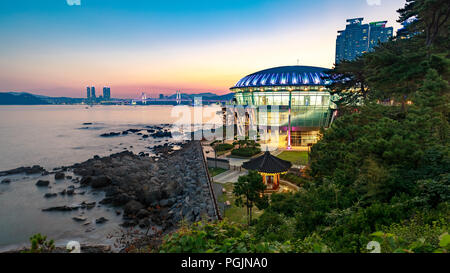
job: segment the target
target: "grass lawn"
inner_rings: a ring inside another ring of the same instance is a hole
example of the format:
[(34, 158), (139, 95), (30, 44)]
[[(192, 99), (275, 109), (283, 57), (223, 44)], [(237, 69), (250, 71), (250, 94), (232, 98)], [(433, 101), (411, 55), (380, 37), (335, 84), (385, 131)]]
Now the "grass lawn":
[(308, 163), (308, 152), (304, 151), (285, 151), (283, 152), (276, 157), (279, 157), (281, 159), (292, 162), (295, 165), (307, 165)]
[(218, 168), (208, 168), (209, 172), (211, 177), (213, 177), (217, 175), (227, 171), (226, 169)]
[[(234, 184), (232, 183), (227, 183), (222, 186), (226, 189), (226, 193), (222, 194), (218, 200), (219, 202), (223, 202), (230, 201), (231, 205), (225, 209), (225, 213), (224, 213), (223, 217), (229, 219), (229, 220), (234, 222), (243, 224), (247, 224), (247, 212), (246, 207), (237, 207), (235, 204), (235, 198), (233, 194), (233, 190)], [(253, 209), (253, 219), (257, 219), (262, 213), (264, 211), (260, 210), (258, 210), (255, 206)]]

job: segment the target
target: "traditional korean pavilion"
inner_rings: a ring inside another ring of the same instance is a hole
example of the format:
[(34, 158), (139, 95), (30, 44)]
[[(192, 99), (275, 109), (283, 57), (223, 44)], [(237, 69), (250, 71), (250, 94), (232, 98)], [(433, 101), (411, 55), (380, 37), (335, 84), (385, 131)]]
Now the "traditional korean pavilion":
[(279, 189), (280, 183), (280, 175), (285, 173), (292, 167), (292, 163), (288, 161), (283, 160), (270, 154), (267, 150), (262, 156), (255, 158), (243, 163), (242, 167), (248, 170), (254, 170), (261, 174), (263, 178), (263, 182), (267, 187), (267, 191), (274, 191)]

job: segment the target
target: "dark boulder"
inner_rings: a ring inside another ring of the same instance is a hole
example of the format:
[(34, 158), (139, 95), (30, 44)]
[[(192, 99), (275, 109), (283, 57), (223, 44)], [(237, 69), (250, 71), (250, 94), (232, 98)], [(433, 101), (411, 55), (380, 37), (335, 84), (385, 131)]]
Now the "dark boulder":
[(72, 207), (68, 206), (55, 206), (57, 207), (52, 207), (44, 209), (41, 210), (47, 212), (52, 211), (71, 211), (79, 209), (79, 206)]
[(31, 174), (36, 174), (41, 173), (46, 171), (44, 168), (38, 165), (35, 165), (31, 167), (21, 167), (14, 169), (0, 172), (0, 176), (4, 176), (9, 175), (22, 173)]
[(154, 204), (154, 203), (159, 201), (161, 199), (162, 195), (161, 191), (159, 190), (154, 190), (152, 191), (142, 192), (138, 193), (138, 196), (139, 200), (148, 205)]
[(46, 198), (50, 198), (55, 197), (58, 195), (55, 193), (47, 193), (43, 196)]
[(102, 188), (108, 186), (112, 183), (112, 180), (107, 176), (96, 176), (98, 177), (93, 177), (91, 183), (90, 182), (91, 187), (96, 188)]
[(150, 135), (154, 138), (162, 138), (167, 137), (172, 138), (172, 136), (171, 132), (165, 131), (159, 131)]
[(162, 189), (162, 193), (163, 197), (169, 198), (171, 197), (178, 196), (183, 190), (180, 186), (177, 181), (173, 180), (169, 180), (164, 184), (164, 188)]
[(105, 133), (100, 135), (102, 137), (111, 137), (118, 136), (122, 133), (118, 132), (113, 132), (109, 133)]
[(129, 195), (125, 193), (120, 193), (122, 194), (119, 194), (113, 198), (112, 202), (114, 206), (121, 206), (126, 204), (132, 199)]
[(91, 181), (92, 181), (92, 177), (88, 176), (87, 177), (83, 177), (80, 182), (81, 185), (84, 186), (90, 185)]
[(169, 207), (175, 204), (176, 200), (175, 198), (170, 198), (168, 199), (164, 199), (159, 202), (160, 206), (163, 207)]
[(132, 220), (127, 220), (125, 221), (121, 224), (119, 225), (125, 228), (132, 227), (136, 226), (138, 224), (136, 219), (130, 219)]
[(9, 179), (3, 179), (1, 183), (4, 184), (8, 184), (12, 181)]
[(144, 209), (140, 209), (136, 215), (136, 216), (138, 219), (142, 219), (150, 216), (150, 212), (148, 210)]
[(140, 202), (133, 200), (131, 200), (125, 205), (124, 210), (124, 214), (128, 216), (132, 215), (136, 215), (139, 211), (140, 210), (144, 208), (144, 207)]
[(140, 228), (146, 228), (150, 226), (150, 220), (147, 218), (140, 220), (139, 225)]
[(102, 224), (108, 221), (108, 219), (104, 217), (99, 217), (101, 218), (96, 219), (96, 224)]
[(104, 205), (113, 203), (114, 199), (110, 197), (107, 197), (105, 198), (98, 203)]
[(73, 217), (72, 219), (77, 222), (83, 222), (87, 220), (87, 218), (80, 216), (75, 216), (77, 217)]
[(55, 179), (57, 180), (61, 180), (65, 178), (65, 174), (62, 172), (57, 172), (55, 175)]
[(91, 209), (95, 207), (96, 203), (97, 202), (90, 202), (90, 203), (83, 201), (80, 205), (81, 208), (86, 209)]
[(50, 182), (45, 180), (39, 180), (38, 182), (37, 180), (36, 186), (41, 187), (46, 187), (48, 186)]

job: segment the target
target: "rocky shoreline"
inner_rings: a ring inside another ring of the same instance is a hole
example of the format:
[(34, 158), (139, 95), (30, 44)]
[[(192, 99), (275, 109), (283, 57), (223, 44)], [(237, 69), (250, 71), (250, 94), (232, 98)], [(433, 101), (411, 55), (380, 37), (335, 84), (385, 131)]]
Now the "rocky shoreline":
[[(180, 221), (193, 222), (203, 220), (209, 221), (217, 219), (212, 193), (210, 189), (207, 173), (203, 160), (202, 148), (199, 141), (192, 141), (181, 145), (181, 150), (173, 151), (169, 145), (162, 145), (158, 147), (159, 157), (150, 157), (144, 154), (137, 155), (129, 151), (122, 152), (103, 157), (96, 156), (84, 162), (56, 169), (50, 172), (39, 166), (23, 167), (8, 171), (0, 172), (0, 177), (19, 173), (48, 175), (55, 174), (55, 180), (64, 179), (70, 179), (74, 185), (57, 194), (62, 195), (85, 194), (88, 188), (94, 195), (97, 190), (105, 193), (105, 198), (98, 203), (86, 201), (78, 205), (69, 204), (61, 206), (45, 208), (41, 210), (50, 213), (54, 211), (68, 212), (83, 209), (90, 209), (99, 205), (110, 207), (116, 210), (117, 215), (122, 215), (123, 220), (121, 226), (125, 228), (134, 227), (151, 230), (152, 232), (161, 236), (178, 228)], [(36, 187), (48, 187), (48, 181), (40, 180), (36, 183)], [(86, 219), (68, 214), (73, 220), (82, 224)], [(95, 220), (96, 224), (102, 224), (108, 221), (104, 216)], [(57, 193), (48, 193), (43, 198), (54, 198)], [(10, 183), (9, 179), (5, 178), (2, 183)], [(50, 239), (52, 234), (47, 234)], [(75, 177), (71, 177), (74, 173)]]
[(215, 215), (214, 206), (208, 186), (208, 182), (201, 156), (201, 148), (199, 142), (191, 142), (184, 145), (181, 150), (155, 158), (139, 155), (126, 151), (101, 158), (97, 156), (87, 161), (67, 167), (81, 178), (80, 183), (81, 187), (89, 186), (96, 189), (105, 191), (106, 197), (99, 203), (123, 208), (124, 227), (137, 226), (144, 228), (151, 226), (158, 226), (164, 231), (169, 230), (177, 226), (178, 222), (183, 219), (189, 222), (214, 219)]

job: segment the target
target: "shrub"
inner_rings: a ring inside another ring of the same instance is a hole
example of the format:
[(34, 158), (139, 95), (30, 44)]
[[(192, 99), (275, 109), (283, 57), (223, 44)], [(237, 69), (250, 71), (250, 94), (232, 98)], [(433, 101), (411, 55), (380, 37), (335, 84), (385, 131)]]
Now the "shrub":
[(47, 241), (47, 237), (40, 234), (36, 234), (29, 238), (31, 239), (30, 240), (31, 246), (30, 250), (26, 251), (23, 252), (28, 253), (49, 253), (53, 251), (55, 247), (54, 242), (55, 241), (51, 240)]
[(302, 186), (306, 182), (305, 178), (303, 178), (299, 176), (292, 173), (286, 173), (288, 174), (281, 175), (281, 179), (285, 180), (294, 184), (298, 186)]
[(225, 144), (219, 144), (215, 145), (215, 149), (217, 152), (226, 151), (230, 150), (234, 148), (234, 145), (230, 144), (223, 143)]
[(232, 150), (231, 154), (235, 156), (246, 157), (251, 157), (261, 152), (261, 149), (256, 147), (244, 147), (240, 148)]
[(200, 222), (192, 224), (190, 227), (186, 226), (182, 227), (176, 232), (170, 235), (166, 236), (160, 248), (160, 253), (268, 253), (279, 252), (277, 246), (269, 243), (259, 243), (253, 236), (244, 226), (224, 220), (219, 222), (212, 223)]

